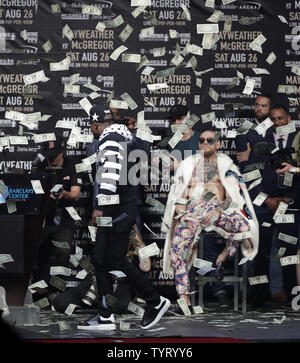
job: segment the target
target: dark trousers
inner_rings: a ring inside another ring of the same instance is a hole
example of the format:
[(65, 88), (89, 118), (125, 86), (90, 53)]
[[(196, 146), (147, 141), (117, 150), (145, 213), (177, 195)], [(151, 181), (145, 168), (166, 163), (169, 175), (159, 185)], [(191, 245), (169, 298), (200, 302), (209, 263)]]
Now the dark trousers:
[(103, 216), (110, 216), (114, 219), (126, 212), (127, 217), (118, 222), (113, 223), (113, 227), (98, 227), (96, 237), (96, 243), (93, 251), (92, 262), (94, 264), (99, 298), (99, 313), (105, 316), (110, 315), (111, 311), (106, 305), (104, 296), (108, 294), (113, 295), (113, 283), (112, 276), (108, 271), (117, 270), (122, 271), (127, 277), (128, 282), (138, 290), (148, 305), (153, 306), (157, 305), (160, 300), (159, 295), (154, 288), (149, 280), (142, 272), (126, 259), (130, 233), (136, 220), (137, 208), (135, 201), (126, 204), (110, 207), (106, 207), (103, 212)]
[[(46, 223), (41, 235), (40, 243), (38, 249), (38, 254), (35, 268), (33, 272), (33, 279), (32, 284), (43, 279), (48, 285), (48, 289), (32, 296), (36, 299), (39, 299), (46, 295), (59, 291), (53, 285), (49, 285), (50, 277), (50, 268), (53, 266), (58, 266), (69, 267), (69, 263), (70, 253), (74, 236), (75, 227), (74, 223), (66, 223), (62, 222), (58, 227), (54, 224)], [(63, 248), (55, 247), (52, 241), (63, 242), (67, 242), (70, 248)], [(60, 275), (60, 279), (66, 279), (66, 276)]]
[[(294, 224), (286, 223), (288, 224), (275, 224), (272, 213), (265, 214), (256, 213), (260, 227), (259, 232), (259, 247), (257, 255), (253, 261), (253, 276), (266, 275), (269, 277), (269, 271), (271, 248), (272, 239), (275, 226), (278, 226), (278, 235), (274, 236), (277, 239), (280, 232), (291, 236), (298, 237), (299, 219), (299, 214), (296, 212), (291, 212), (287, 211), (286, 214), (294, 213), (295, 220)], [(296, 265), (282, 266), (283, 284), (286, 292), (289, 296), (292, 289), (296, 285)], [(254, 298), (258, 296), (265, 300), (270, 293), (268, 284), (260, 284), (251, 286), (251, 293)], [(297, 254), (297, 246), (278, 240), (278, 246), (287, 248), (283, 256), (288, 256)], [(264, 222), (272, 223), (270, 227), (263, 227), (260, 225)]]

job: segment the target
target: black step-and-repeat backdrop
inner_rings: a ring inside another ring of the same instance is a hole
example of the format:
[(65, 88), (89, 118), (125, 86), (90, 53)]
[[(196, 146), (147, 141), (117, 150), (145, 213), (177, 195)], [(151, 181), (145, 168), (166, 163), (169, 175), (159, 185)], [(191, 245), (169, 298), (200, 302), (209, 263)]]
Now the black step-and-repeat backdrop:
[[(76, 157), (79, 163), (85, 156), (85, 146), (92, 140), (87, 119), (86, 103), (95, 97), (110, 98), (120, 101), (128, 100), (127, 93), (132, 99), (127, 109), (122, 110), (125, 115), (136, 117), (138, 111), (144, 111), (147, 124), (156, 136), (169, 127), (168, 110), (174, 104), (188, 105), (191, 113), (200, 118), (194, 129), (201, 124), (202, 115), (214, 112), (211, 116), (223, 136), (222, 149), (234, 158), (236, 151), (234, 129), (239, 128), (239, 116), (242, 112), (251, 118), (255, 96), (263, 91), (273, 94), (278, 102), (286, 104), (291, 113), (293, 122), (298, 126), (296, 108), (299, 104), (299, 93), (300, 67), (299, 60), (300, 38), (300, 1), (278, 1), (270, 0), (250, 1), (228, 0), (98, 0), (91, 1), (17, 0), (0, 0), (0, 46), (1, 50), (0, 67), (0, 148), (6, 150), (6, 166), (30, 170), (32, 161), (41, 149), (42, 142), (54, 132), (62, 134), (67, 143), (67, 154)], [(162, 212), (146, 204), (143, 208), (144, 220), (154, 234), (145, 228), (143, 237), (147, 244), (156, 242), (161, 249), (160, 255), (152, 258), (152, 269), (151, 276), (153, 283), (166, 293), (173, 294), (175, 290), (173, 280), (165, 277), (161, 272), (164, 236), (160, 232)], [(74, 246), (82, 247), (88, 255), (92, 244), (87, 226), (91, 208), (91, 192), (89, 178), (83, 176), (84, 183), (77, 211), (83, 220), (78, 222), (74, 238)], [(150, 196), (165, 204), (170, 185), (162, 180), (160, 185), (144, 187), (145, 197)], [(80, 281), (74, 276), (79, 271), (74, 268), (73, 279), (68, 286), (74, 286)], [(0, 169), (3, 169), (4, 159), (1, 151)]]

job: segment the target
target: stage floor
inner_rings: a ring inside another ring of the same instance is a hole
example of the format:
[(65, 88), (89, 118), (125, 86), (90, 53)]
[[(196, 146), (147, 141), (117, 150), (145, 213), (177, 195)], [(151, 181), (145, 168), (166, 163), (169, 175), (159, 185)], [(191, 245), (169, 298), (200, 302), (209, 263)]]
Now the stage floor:
[[(95, 315), (95, 310), (86, 310), (74, 313), (70, 316), (44, 309), (40, 313), (40, 324), (32, 325), (19, 325), (15, 327), (23, 340), (32, 342), (48, 341), (89, 340), (95, 339), (104, 341), (121, 342), (129, 339), (170, 338), (191, 338), (195, 337), (218, 338), (231, 338), (251, 342), (300, 342), (300, 312), (293, 311), (291, 307), (284, 307), (276, 308), (268, 304), (262, 309), (253, 310), (244, 314), (230, 310), (222, 311), (216, 303), (210, 303), (205, 306), (203, 314), (188, 316), (176, 316), (172, 313), (168, 312), (154, 328), (149, 330), (144, 330), (139, 327), (140, 318), (132, 314), (116, 315), (117, 331), (82, 331), (77, 329), (77, 324)], [(120, 319), (131, 324), (129, 331), (120, 331)]]

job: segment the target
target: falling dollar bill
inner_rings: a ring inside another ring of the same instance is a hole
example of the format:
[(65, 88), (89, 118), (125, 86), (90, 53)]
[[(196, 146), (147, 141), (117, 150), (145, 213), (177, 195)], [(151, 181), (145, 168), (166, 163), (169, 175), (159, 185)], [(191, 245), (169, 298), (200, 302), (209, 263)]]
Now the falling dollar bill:
[(251, 69), (255, 72), (254, 73), (259, 75), (262, 74), (270, 74), (269, 71), (263, 68), (253, 68)]
[(26, 136), (9, 136), (9, 143), (12, 145), (24, 145), (28, 144), (28, 140)]
[(11, 214), (17, 211), (16, 204), (15, 200), (11, 199), (7, 199), (6, 202), (7, 210), (9, 214)]
[(35, 194), (44, 194), (44, 190), (43, 190), (40, 180), (31, 180), (31, 183), (33, 188), (35, 192)]
[(249, 283), (251, 286), (254, 285), (268, 283), (269, 281), (267, 275), (259, 275), (261, 276), (249, 277), (248, 279)]
[(201, 117), (202, 123), (205, 123), (210, 122), (216, 119), (216, 117), (215, 112), (209, 112), (211, 113), (202, 114)]
[(214, 90), (213, 89), (211, 86), (209, 89), (209, 92), (208, 93), (211, 98), (216, 102), (218, 102), (219, 94)]
[(145, 310), (139, 306), (133, 303), (134, 302), (129, 302), (127, 309), (128, 310), (135, 314), (136, 315), (141, 318), (143, 317)]
[(99, 206), (108, 205), (115, 205), (120, 203), (119, 195), (118, 194), (112, 195), (99, 194), (98, 196), (97, 194), (98, 204)]
[(125, 53), (127, 54), (122, 54), (122, 62), (137, 63), (139, 64), (141, 60), (141, 55), (139, 54), (135, 54)]
[(293, 174), (287, 172), (287, 173), (284, 174), (284, 178), (283, 185), (290, 187), (292, 186), (293, 180)]
[(64, 313), (67, 315), (72, 315), (74, 311), (77, 306), (77, 305), (70, 303), (72, 304), (69, 304)]
[(64, 280), (56, 276), (51, 276), (49, 283), (51, 285), (55, 287), (61, 291), (64, 291), (67, 285), (67, 281)]
[(181, 298), (177, 300), (177, 302), (183, 312), (185, 316), (189, 316), (192, 315), (191, 312), (188, 307), (187, 304), (183, 298)]
[(242, 93), (244, 94), (251, 95), (254, 89), (256, 81), (254, 79), (248, 78), (250, 79), (247, 79), (245, 87)]
[(259, 170), (257, 168), (256, 170), (246, 173), (242, 174), (242, 177), (245, 182), (246, 182), (256, 179), (261, 178), (261, 174)]
[(145, 10), (146, 6), (140, 6), (138, 7), (131, 12), (132, 16), (135, 18), (136, 18)]
[(67, 23), (63, 28), (62, 35), (63, 33), (63, 36), (67, 37), (71, 42), (74, 37), (74, 33), (71, 29)]
[(39, 71), (26, 75), (23, 76), (23, 79), (25, 86), (39, 82), (45, 82), (49, 80), (50, 79), (45, 76), (44, 70), (40, 70), (42, 71)]
[(215, 33), (219, 33), (219, 25), (217, 24), (197, 24), (197, 34)]
[(127, 92), (124, 93), (120, 95), (122, 96), (120, 96), (127, 104), (131, 110), (133, 110), (137, 108), (138, 106), (134, 100), (132, 98)]
[(262, 192), (260, 192), (257, 196), (253, 202), (254, 205), (261, 206), (266, 199), (267, 199), (268, 195)]
[(119, 35), (120, 39), (124, 42), (127, 40), (132, 33), (133, 31), (133, 29), (128, 23)]
[(57, 275), (61, 275), (70, 276), (71, 274), (71, 269), (68, 268), (63, 266), (51, 266), (50, 271), (50, 275), (52, 276)]
[(182, 4), (180, 5), (184, 12), (186, 20), (191, 21), (191, 18), (190, 13), (186, 5), (184, 4)]
[(205, 268), (210, 267), (212, 266), (212, 262), (197, 258), (195, 258), (194, 261), (193, 266), (197, 268)]
[(271, 52), (268, 56), (266, 60), (267, 63), (271, 65), (276, 59), (277, 58), (274, 52)]
[(142, 248), (140, 248), (138, 252), (141, 259), (144, 259), (153, 256), (158, 255), (160, 251), (156, 243), (157, 242), (155, 242), (151, 244)]
[(95, 15), (102, 15), (102, 8), (97, 6), (82, 5), (82, 14)]
[(215, 23), (218, 23), (222, 18), (223, 20), (224, 14), (222, 11), (218, 10), (214, 10), (213, 14), (207, 19), (207, 21)]
[(273, 217), (274, 220), (277, 215), (281, 215), (285, 214), (286, 211), (288, 207), (288, 204), (283, 202), (280, 202), (277, 208)]
[(93, 106), (87, 98), (84, 98), (80, 100), (79, 103), (84, 110), (85, 110), (88, 115), (89, 115), (89, 112), (90, 110)]
[(118, 57), (124, 52), (128, 49), (128, 48), (122, 45), (121, 46), (114, 50), (114, 51), (110, 56), (111, 59), (116, 60), (117, 60)]
[(153, 56), (156, 57), (160, 57), (165, 55), (166, 51), (166, 47), (161, 47), (157, 48), (153, 48)]
[(70, 249), (70, 244), (69, 246), (68, 242), (63, 242), (52, 240), (53, 245), (58, 248), (69, 249)]
[(80, 90), (80, 86), (78, 85), (65, 84), (64, 87), (64, 93), (66, 93), (79, 94)]
[(287, 214), (285, 215), (278, 215), (274, 216), (274, 222), (277, 224), (291, 223), (295, 223), (295, 219), (293, 214)]
[(247, 133), (249, 129), (255, 129), (256, 126), (254, 124), (247, 120), (243, 120), (243, 119), (240, 121), (241, 125), (238, 129), (237, 127), (236, 131), (237, 133), (242, 134)]
[(263, 43), (267, 40), (262, 34), (259, 34), (249, 45), (251, 49), (260, 53), (262, 53), (262, 49), (261, 47)]
[(281, 256), (280, 261), (281, 266), (285, 266), (293, 264), (299, 264), (300, 262), (300, 255), (292, 255), (288, 256), (282, 257)]
[(178, 129), (173, 136), (169, 141), (168, 143), (171, 147), (173, 150), (174, 148), (182, 138), (183, 136), (182, 131), (181, 133)]
[(298, 238), (285, 234), (280, 232), (278, 236), (278, 240), (279, 239), (285, 242), (293, 244), (296, 244), (298, 240)]
[(178, 129), (181, 133), (187, 133), (188, 131), (188, 126), (186, 125), (171, 125), (171, 130), (174, 134)]
[(72, 329), (69, 323), (65, 321), (59, 321), (57, 322), (61, 331), (67, 330), (71, 330)]
[(37, 282), (28, 286), (28, 288), (31, 293), (35, 293), (37, 289), (43, 289), (47, 287), (48, 286), (46, 282), (43, 280), (41, 280)]
[(112, 99), (110, 102), (109, 106), (112, 108), (123, 109), (128, 109), (128, 105), (127, 102), (123, 101), (117, 100)]
[(257, 126), (255, 127), (255, 131), (256, 130), (258, 134), (263, 135), (267, 130), (268, 129), (273, 126), (273, 122), (272, 121), (269, 117), (266, 119)]
[(50, 305), (49, 301), (48, 300), (46, 296), (45, 298), (43, 298), (39, 300), (34, 302), (34, 305), (39, 307), (41, 309), (46, 307)]
[(114, 28), (120, 26), (123, 22), (124, 24), (124, 21), (122, 15), (118, 15), (116, 18), (109, 20), (104, 21), (105, 26), (108, 28)]
[(156, 83), (154, 84), (147, 84), (147, 88), (151, 91), (153, 91), (164, 88), (169, 88), (168, 84), (166, 83)]
[(70, 62), (71, 62), (70, 57), (67, 56), (67, 57), (62, 60), (62, 61), (54, 63), (56, 62), (54, 62), (50, 63), (50, 71), (60, 71), (69, 70)]
[(276, 129), (276, 134), (280, 136), (295, 132), (296, 130), (294, 122), (293, 124), (289, 124), (284, 126), (278, 127)]
[(7, 262), (12, 262), (14, 261), (11, 255), (9, 254), (0, 254), (0, 264), (9, 263)]
[(125, 322), (122, 320), (120, 320), (120, 324), (119, 327), (121, 331), (129, 331), (130, 329), (130, 323), (126, 322)]
[(112, 227), (112, 217), (96, 217), (97, 226), (100, 227)]
[(81, 220), (81, 218), (77, 213), (74, 207), (65, 207), (65, 208), (73, 220), (78, 221), (76, 220)]
[(40, 143), (44, 142), (55, 141), (56, 139), (55, 133), (43, 133), (41, 134), (35, 134), (33, 138), (35, 143)]

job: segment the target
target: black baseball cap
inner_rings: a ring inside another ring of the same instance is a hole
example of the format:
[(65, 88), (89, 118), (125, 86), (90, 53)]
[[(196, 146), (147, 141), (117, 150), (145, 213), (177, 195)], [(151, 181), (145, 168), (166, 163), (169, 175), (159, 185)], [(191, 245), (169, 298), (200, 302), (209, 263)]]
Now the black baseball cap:
[(97, 105), (96, 105), (91, 108), (89, 113), (90, 117), (90, 123), (96, 123), (113, 122), (114, 120), (114, 114), (112, 110), (108, 107), (101, 104)]
[(180, 118), (180, 117), (185, 116), (188, 114), (188, 110), (187, 106), (183, 105), (174, 105), (176, 106), (172, 106), (169, 110), (169, 118), (173, 121)]

